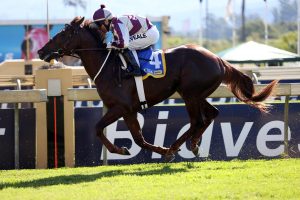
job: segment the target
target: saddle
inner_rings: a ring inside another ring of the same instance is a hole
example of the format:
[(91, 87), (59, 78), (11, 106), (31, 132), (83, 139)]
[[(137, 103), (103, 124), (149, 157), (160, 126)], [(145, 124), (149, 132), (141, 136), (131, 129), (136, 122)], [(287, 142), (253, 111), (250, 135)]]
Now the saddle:
[[(164, 52), (160, 50), (156, 51), (152, 51), (152, 49), (151, 48), (147, 48), (142, 50), (138, 50), (134, 56), (138, 58), (139, 65), (142, 72), (142, 76), (134, 76), (134, 78), (136, 85), (141, 108), (144, 109), (148, 108), (148, 105), (145, 96), (143, 81), (144, 80), (150, 76), (154, 78), (161, 78), (165, 76), (166, 72), (166, 64), (164, 54)], [(132, 69), (127, 69), (131, 66), (127, 64), (124, 57), (120, 52), (119, 55), (121, 62), (122, 60), (122, 64), (121, 68), (124, 70), (130, 70)], [(121, 86), (121, 77), (119, 72), (119, 86)]]
[[(165, 76), (166, 72), (166, 65), (164, 52), (161, 50), (157, 50), (153, 51), (150, 47), (145, 49), (139, 50), (136, 51), (140, 67), (142, 73), (143, 79), (144, 80), (150, 76), (154, 78), (161, 78)], [(132, 70), (129, 64), (128, 66), (122, 54), (119, 54), (120, 58), (122, 62), (122, 67), (120, 67), (124, 70)]]

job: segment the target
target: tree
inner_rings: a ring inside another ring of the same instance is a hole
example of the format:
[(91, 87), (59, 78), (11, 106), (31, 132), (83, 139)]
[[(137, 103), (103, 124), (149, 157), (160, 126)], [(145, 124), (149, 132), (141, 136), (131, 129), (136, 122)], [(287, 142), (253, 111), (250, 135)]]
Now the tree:
[(297, 53), (297, 32), (295, 31), (291, 32), (288, 32), (284, 34), (277, 39), (270, 41), (270, 45), (274, 46), (278, 48), (286, 50), (292, 52)]
[(229, 39), (231, 36), (231, 29), (226, 22), (224, 18), (216, 18), (213, 14), (209, 13), (208, 16), (207, 21), (208, 19), (207, 27), (205, 27), (205, 32), (209, 34), (206, 37), (206, 39), (217, 39), (224, 38)]

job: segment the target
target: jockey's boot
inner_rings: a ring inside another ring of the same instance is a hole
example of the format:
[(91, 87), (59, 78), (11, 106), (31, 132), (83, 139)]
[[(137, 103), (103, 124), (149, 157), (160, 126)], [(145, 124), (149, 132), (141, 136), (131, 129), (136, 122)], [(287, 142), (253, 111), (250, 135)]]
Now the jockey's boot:
[(132, 71), (128, 72), (127, 71), (127, 75), (136, 76), (142, 76), (142, 75), (139, 65), (136, 60), (134, 56), (132, 51), (128, 49), (126, 49), (123, 54), (126, 61), (133, 69)]

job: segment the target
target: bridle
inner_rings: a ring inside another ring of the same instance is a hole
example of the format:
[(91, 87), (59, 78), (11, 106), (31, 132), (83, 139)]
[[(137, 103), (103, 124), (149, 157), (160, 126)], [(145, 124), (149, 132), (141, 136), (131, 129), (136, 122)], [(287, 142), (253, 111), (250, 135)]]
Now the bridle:
[(100, 74), (109, 57), (111, 53), (112, 49), (100, 48), (88, 48), (74, 49), (68, 50), (67, 46), (72, 42), (73, 35), (74, 36), (79, 34), (79, 28), (75, 27), (75, 29), (72, 25), (66, 24), (64, 29), (61, 31), (66, 31), (66, 30), (71, 28), (73, 29), (71, 33), (71, 34), (68, 35), (68, 39), (67, 40), (64, 44), (63, 48), (60, 48), (56, 51), (58, 52), (52, 52), (51, 54), (56, 57), (70, 56), (73, 57), (80, 59), (81, 58), (74, 54), (78, 53), (76, 52), (91, 51), (108, 51), (108, 53), (104, 61), (96, 74), (93, 79), (94, 83)]
[(107, 51), (107, 49), (105, 48), (88, 48), (74, 49), (68, 50), (67, 46), (71, 43), (73, 36), (78, 35), (79, 31), (79, 28), (76, 28), (71, 25), (67, 24), (65, 25), (65, 29), (62, 30), (62, 32), (72, 28), (73, 29), (71, 33), (71, 34), (68, 35), (68, 38), (66, 42), (65, 42), (63, 47), (58, 49), (56, 52), (52, 52), (52, 56), (56, 57), (57, 58), (65, 56), (69, 56), (74, 57), (79, 59), (81, 58), (76, 55), (77, 52), (90, 51)]

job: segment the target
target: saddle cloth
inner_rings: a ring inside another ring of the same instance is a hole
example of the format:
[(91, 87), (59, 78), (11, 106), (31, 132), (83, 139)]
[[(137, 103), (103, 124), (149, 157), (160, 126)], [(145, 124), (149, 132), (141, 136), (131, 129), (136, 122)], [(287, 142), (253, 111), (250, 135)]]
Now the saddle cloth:
[(141, 71), (142, 71), (143, 79), (144, 80), (150, 76), (156, 78), (161, 78), (165, 76), (166, 72), (166, 64), (164, 52), (162, 50), (158, 50), (152, 51), (152, 49), (151, 48), (147, 48), (142, 50), (137, 50), (137, 53), (139, 60)]

